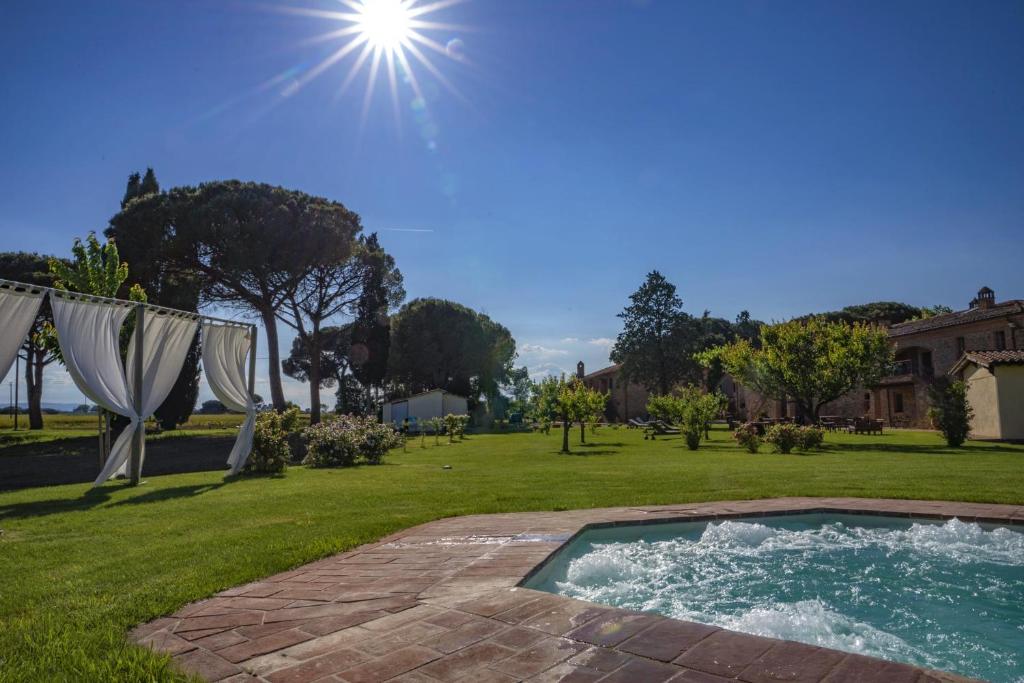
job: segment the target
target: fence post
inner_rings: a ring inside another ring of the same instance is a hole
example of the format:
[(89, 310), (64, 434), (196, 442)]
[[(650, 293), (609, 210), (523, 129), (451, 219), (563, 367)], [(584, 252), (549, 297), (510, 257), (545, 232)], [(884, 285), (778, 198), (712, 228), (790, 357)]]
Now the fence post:
[[(145, 418), (141, 414), (143, 407), (143, 352), (145, 325), (145, 306), (139, 303), (136, 307), (134, 360), (133, 377), (133, 408), (135, 413), (140, 416), (140, 420)], [(144, 422), (139, 422), (132, 437), (129, 468), (130, 484), (134, 486), (139, 484), (141, 479), (142, 453), (144, 445), (145, 431)]]

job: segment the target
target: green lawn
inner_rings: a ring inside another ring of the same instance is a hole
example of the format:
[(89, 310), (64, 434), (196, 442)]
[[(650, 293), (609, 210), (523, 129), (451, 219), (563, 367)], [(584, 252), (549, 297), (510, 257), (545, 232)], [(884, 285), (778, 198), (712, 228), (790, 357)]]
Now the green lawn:
[(583, 448), (573, 432), (573, 455), (558, 455), (559, 434), (477, 435), (454, 445), (412, 442), (407, 453), (395, 452), (384, 466), (342, 470), (290, 469), (284, 476), (226, 481), (216, 472), (153, 477), (136, 489), (115, 481), (92, 493), (85, 484), (0, 493), (0, 679), (52, 681), (170, 680), (176, 677), (165, 659), (124, 643), (124, 633), (133, 626), (215, 592), (370, 541), (402, 528), (445, 516), (506, 511), (543, 510), (801, 495), (842, 495), (1024, 503), (1024, 447), (973, 442), (958, 450), (946, 450), (936, 433), (900, 432), (877, 436), (828, 435), (825, 451), (806, 455), (745, 454), (734, 447), (727, 432), (719, 429), (699, 452), (687, 451), (678, 437), (645, 442), (637, 431), (605, 428)]

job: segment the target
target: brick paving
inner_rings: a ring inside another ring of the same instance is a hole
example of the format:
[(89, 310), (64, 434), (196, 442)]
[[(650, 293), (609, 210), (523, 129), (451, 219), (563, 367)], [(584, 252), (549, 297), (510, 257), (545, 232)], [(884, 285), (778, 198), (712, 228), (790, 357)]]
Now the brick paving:
[(1024, 524), (1024, 506), (844, 498), (788, 498), (665, 506), (485, 515), (446, 519), (408, 529), (377, 542), (218, 594), (132, 630), (131, 640), (171, 656), (180, 668), (210, 681), (288, 683), (327, 681), (334, 683), (473, 681), (531, 681), (720, 683), (888, 681), (914, 683), (965, 680), (956, 676), (803, 644), (748, 635), (699, 624), (592, 604), (517, 586), (567, 540), (587, 525), (627, 524), (810, 512), (877, 514)]

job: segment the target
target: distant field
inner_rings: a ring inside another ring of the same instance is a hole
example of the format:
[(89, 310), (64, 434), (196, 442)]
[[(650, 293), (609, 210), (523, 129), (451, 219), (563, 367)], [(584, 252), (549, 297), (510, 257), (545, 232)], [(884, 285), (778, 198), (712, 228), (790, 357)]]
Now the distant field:
[[(44, 430), (28, 431), (28, 419), (26, 415), (19, 416), (19, 431), (13, 431), (13, 416), (0, 414), (0, 457), (15, 453), (6, 451), (5, 447), (30, 444), (42, 444), (62, 440), (98, 436), (98, 419), (96, 415), (81, 415), (60, 414), (44, 416)], [(155, 422), (147, 420), (147, 438), (153, 439), (168, 438), (177, 438), (198, 435), (228, 435), (234, 432), (241, 423), (243, 416), (239, 414), (223, 414), (221, 415), (193, 415), (186, 424), (173, 431), (161, 432)], [(25, 452), (19, 449), (19, 455)]]

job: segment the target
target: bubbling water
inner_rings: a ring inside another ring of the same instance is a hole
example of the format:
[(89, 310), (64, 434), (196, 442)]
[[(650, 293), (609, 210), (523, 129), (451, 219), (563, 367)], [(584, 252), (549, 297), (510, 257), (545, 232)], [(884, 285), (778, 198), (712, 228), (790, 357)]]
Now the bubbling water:
[(774, 525), (736, 521), (709, 524), (699, 536), (596, 544), (567, 564), (564, 579), (555, 583), (558, 592), (576, 598), (710, 624), (758, 635), (787, 639), (1001, 681), (1024, 681), (1024, 534), (1004, 528), (988, 530), (976, 524), (952, 520), (942, 524), (917, 523), (906, 526), (856, 526), (833, 522), (816, 525)]

